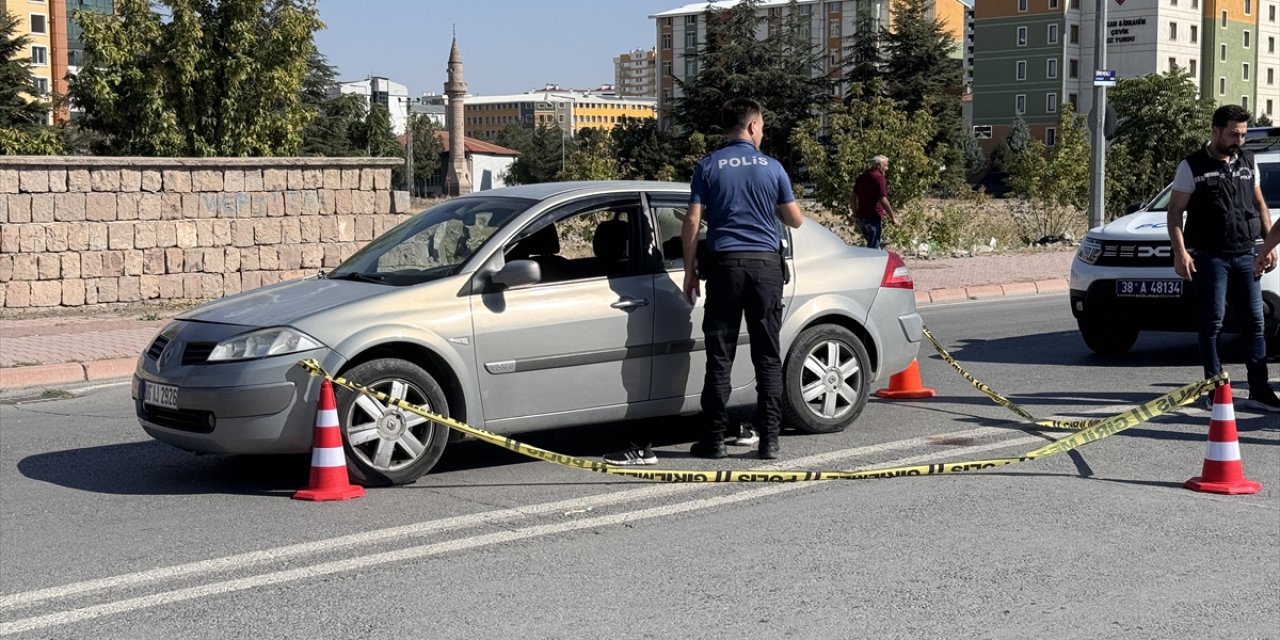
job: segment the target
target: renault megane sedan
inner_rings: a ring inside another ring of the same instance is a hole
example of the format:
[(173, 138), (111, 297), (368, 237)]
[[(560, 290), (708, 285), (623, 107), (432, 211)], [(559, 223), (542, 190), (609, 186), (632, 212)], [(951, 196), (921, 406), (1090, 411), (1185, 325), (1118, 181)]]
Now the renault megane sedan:
[[(689, 201), (688, 184), (629, 181), (548, 183), (484, 191), (448, 200), (387, 231), (328, 273), (239, 293), (186, 311), (160, 332), (139, 359), (132, 385), (137, 414), (144, 430), (158, 440), (192, 451), (243, 454), (307, 453), (311, 449), (319, 382), (295, 363), (312, 357), (330, 372), (480, 428), (501, 434), (698, 412), (705, 364), (701, 299), (692, 308), (682, 298), (683, 260), (680, 232)], [(843, 431), (862, 412), (872, 383), (906, 368), (917, 355), (922, 329), (909, 272), (897, 254), (849, 246), (812, 219), (797, 229), (784, 229), (787, 279), (781, 341), (784, 354), (784, 425), (816, 433)], [(448, 429), (362, 395), (339, 388), (336, 399), (352, 480), (368, 485), (409, 483), (431, 470), (451, 440)], [(733, 404), (754, 403), (754, 375), (744, 326), (732, 374)]]

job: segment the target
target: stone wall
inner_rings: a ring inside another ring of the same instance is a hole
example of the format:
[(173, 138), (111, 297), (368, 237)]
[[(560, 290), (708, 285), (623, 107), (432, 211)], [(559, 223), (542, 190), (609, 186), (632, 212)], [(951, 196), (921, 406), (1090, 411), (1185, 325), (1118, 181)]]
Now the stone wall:
[(409, 212), (408, 192), (391, 190), (391, 167), (401, 164), (399, 160), (367, 158), (198, 158), (0, 157), (0, 307), (13, 310), (169, 300), (207, 300), (333, 267), (373, 238), (403, 220)]

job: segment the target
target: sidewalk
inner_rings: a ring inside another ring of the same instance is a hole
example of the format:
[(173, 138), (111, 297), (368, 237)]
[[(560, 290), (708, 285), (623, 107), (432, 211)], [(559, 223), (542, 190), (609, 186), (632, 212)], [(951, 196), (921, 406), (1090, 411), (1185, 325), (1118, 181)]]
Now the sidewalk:
[[(55, 386), (126, 378), (132, 374), (138, 357), (152, 339), (178, 311), (144, 312), (129, 316), (123, 312), (105, 312), (90, 317), (69, 309), (64, 316), (0, 318), (0, 389)], [(1068, 271), (1075, 250), (1063, 247), (973, 257), (906, 260), (915, 282), (917, 304), (921, 306), (936, 303), (1067, 292)]]

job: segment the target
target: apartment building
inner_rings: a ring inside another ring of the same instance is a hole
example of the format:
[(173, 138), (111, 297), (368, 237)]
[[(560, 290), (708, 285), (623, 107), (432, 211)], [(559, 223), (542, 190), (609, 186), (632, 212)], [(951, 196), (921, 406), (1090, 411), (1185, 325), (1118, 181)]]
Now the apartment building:
[(647, 50), (637, 49), (627, 53), (623, 53), (613, 59), (615, 71), (615, 82), (614, 86), (619, 96), (636, 97), (656, 97), (657, 86), (656, 81), (656, 50), (651, 48)]
[(370, 76), (361, 80), (337, 82), (329, 91), (330, 97), (346, 94), (362, 95), (367, 109), (374, 104), (380, 104), (389, 111), (392, 132), (397, 136), (405, 133), (411, 103), (407, 86), (390, 80), (384, 77)]
[[(845, 73), (845, 50), (856, 36), (860, 24), (879, 30), (891, 28), (891, 0), (796, 0), (802, 32), (809, 36), (822, 60), (820, 67), (814, 71), (815, 76), (826, 75), (838, 81)], [(708, 7), (716, 11), (739, 5), (742, 0), (714, 0), (690, 4), (652, 15), (656, 27), (657, 97), (659, 113), (668, 113), (675, 99), (682, 95), (675, 79), (689, 80), (697, 75), (696, 52), (706, 40)], [(970, 10), (970, 0), (932, 0), (929, 15), (940, 20), (957, 45), (955, 55), (959, 63), (963, 60), (967, 16)], [(791, 0), (762, 0), (757, 8), (761, 22), (757, 28), (757, 37), (762, 40), (782, 29)], [(833, 90), (842, 95), (847, 88), (840, 82)]]
[[(1072, 103), (1078, 112), (1086, 113), (1092, 108), (1096, 9), (1095, 0), (981, 0), (974, 9), (973, 124), (975, 136), (988, 152), (1005, 137), (1018, 114), (1028, 123), (1033, 136), (1052, 146), (1057, 138), (1056, 123), (1061, 103)], [(1202, 95), (1211, 96), (1216, 104), (1241, 104), (1274, 120), (1280, 107), (1280, 90), (1274, 81), (1280, 58), (1273, 47), (1280, 34), (1280, 25), (1268, 18), (1275, 15), (1277, 0), (1107, 0), (1107, 67), (1124, 79), (1181, 68), (1195, 77)]]
[(650, 97), (634, 97), (591, 91), (556, 90), (537, 91), (523, 94), (467, 97), (464, 108), (467, 135), (480, 140), (494, 140), (503, 129), (514, 123), (528, 129), (550, 126), (560, 128), (567, 137), (587, 128), (611, 129), (625, 117), (640, 119), (656, 117), (656, 101)]
[[(29, 57), (36, 96), (47, 101), (54, 96), (66, 95), (68, 90), (67, 76), (74, 75), (83, 62), (84, 46), (81, 38), (83, 30), (73, 17), (77, 10), (111, 14), (114, 10), (113, 0), (0, 0), (0, 11), (17, 18), (17, 36), (27, 38), (27, 48), (21, 55)], [(66, 123), (74, 116), (71, 110), (65, 103), (50, 111), (48, 123)]]

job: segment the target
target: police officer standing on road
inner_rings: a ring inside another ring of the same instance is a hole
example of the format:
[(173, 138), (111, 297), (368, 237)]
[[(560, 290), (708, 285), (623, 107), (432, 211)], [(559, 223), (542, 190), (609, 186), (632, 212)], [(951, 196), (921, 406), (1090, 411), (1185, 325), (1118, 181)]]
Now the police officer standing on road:
[[(1212, 117), (1212, 139), (1202, 148), (1189, 155), (1178, 165), (1168, 209), (1167, 225), (1172, 247), (1174, 269), (1179, 276), (1193, 283), (1198, 316), (1200, 354), (1206, 377), (1217, 375), (1223, 369), (1216, 345), (1229, 299), (1248, 347), (1246, 363), (1250, 396), (1244, 405), (1264, 411), (1280, 412), (1280, 400), (1268, 384), (1262, 302), (1258, 270), (1255, 266), (1255, 241), (1271, 230), (1271, 218), (1261, 189), (1258, 168), (1251, 153), (1242, 148), (1250, 115), (1242, 106), (1228, 105), (1217, 108)], [(1274, 265), (1275, 257), (1268, 254), (1258, 264)], [(1183, 212), (1187, 214), (1183, 230)]]
[[(722, 108), (722, 122), (729, 138), (727, 143), (701, 160), (694, 168), (689, 209), (682, 228), (683, 254), (686, 258), (683, 290), (686, 301), (692, 305), (700, 291), (699, 270), (708, 279), (703, 323), (707, 361), (701, 404), (709, 428), (691, 450), (692, 455), (705, 458), (724, 458), (727, 454), (723, 439), (729, 423), (727, 404), (730, 393), (730, 376), (742, 321), (745, 315), (757, 385), (756, 426), (760, 436), (758, 450), (761, 459), (774, 459), (779, 455), (782, 385), (782, 367), (779, 342), (784, 273), (779, 220), (791, 228), (799, 227), (804, 220), (781, 162), (759, 151), (764, 125), (761, 105), (753, 100), (741, 98), (728, 101)], [(707, 225), (706, 254), (695, 259), (700, 223), (705, 216)]]

